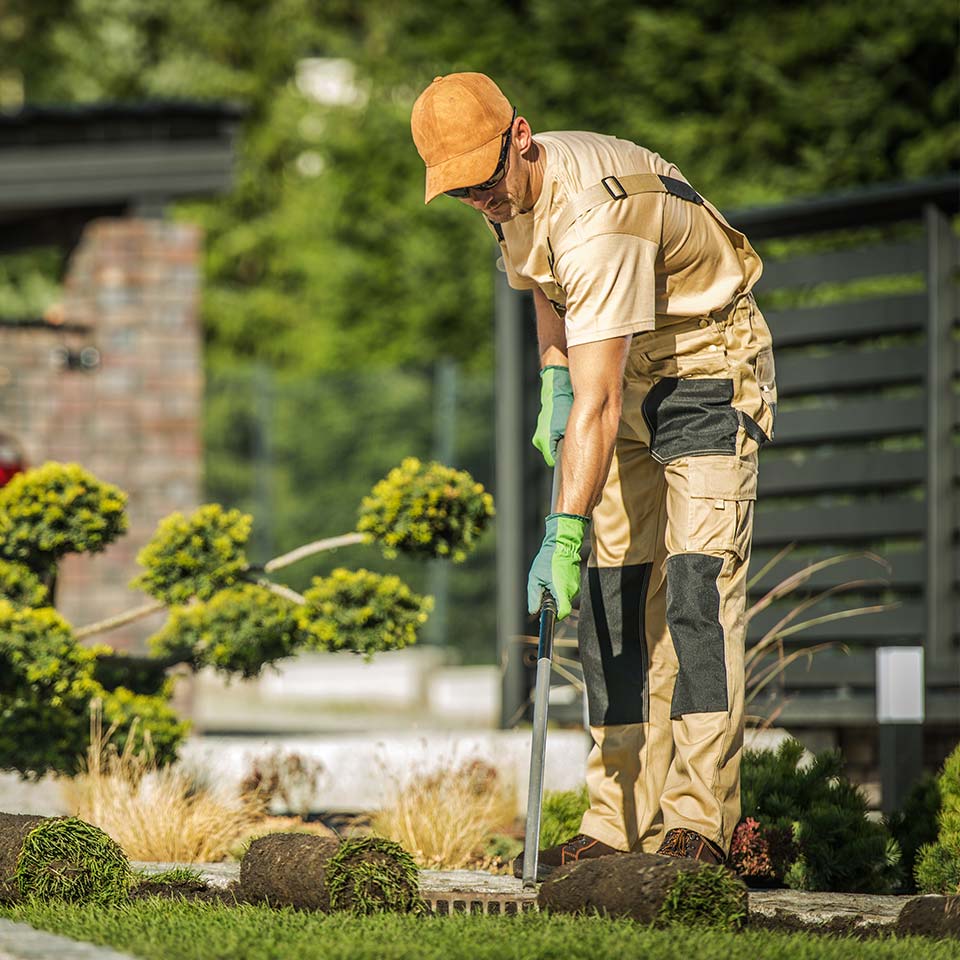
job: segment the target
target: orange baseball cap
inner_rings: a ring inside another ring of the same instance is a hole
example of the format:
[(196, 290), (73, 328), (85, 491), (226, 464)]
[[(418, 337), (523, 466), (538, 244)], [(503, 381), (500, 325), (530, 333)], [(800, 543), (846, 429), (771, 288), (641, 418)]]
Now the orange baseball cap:
[(426, 166), (425, 204), (447, 190), (482, 183), (495, 172), (502, 145), (502, 137), (511, 124), (514, 109), (498, 87), (487, 75), (477, 73), (457, 73), (435, 78), (414, 103), (411, 118), (412, 137)]

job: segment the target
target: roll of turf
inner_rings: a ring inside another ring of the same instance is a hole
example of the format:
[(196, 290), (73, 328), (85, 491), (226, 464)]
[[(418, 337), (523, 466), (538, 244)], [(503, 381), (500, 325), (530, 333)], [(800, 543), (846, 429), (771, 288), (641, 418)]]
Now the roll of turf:
[(370, 914), (382, 912), (423, 913), (427, 908), (419, 893), (419, 871), (411, 856), (396, 842), (377, 837), (359, 837), (345, 840), (327, 865), (326, 882), (332, 909), (349, 911), (358, 914)]
[(78, 818), (49, 818), (27, 815), (0, 813), (0, 900), (13, 901), (29, 897), (76, 902), (115, 903), (128, 899), (131, 874), (128, 860), (119, 845), (100, 829)]
[(273, 906), (289, 906), (301, 909), (327, 911), (330, 907), (325, 881), (327, 865), (340, 846), (338, 839), (301, 833), (283, 833), (270, 835), (254, 840), (241, 860), (239, 898), (250, 903), (264, 903)]

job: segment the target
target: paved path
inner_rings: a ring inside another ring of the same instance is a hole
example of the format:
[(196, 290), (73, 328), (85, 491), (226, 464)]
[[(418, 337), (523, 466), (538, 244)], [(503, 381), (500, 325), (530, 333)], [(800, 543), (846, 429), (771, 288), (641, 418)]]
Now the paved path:
[(88, 943), (75, 941), (68, 938), (35, 929), (26, 924), (0, 918), (0, 960), (132, 960), (131, 956), (108, 948)]

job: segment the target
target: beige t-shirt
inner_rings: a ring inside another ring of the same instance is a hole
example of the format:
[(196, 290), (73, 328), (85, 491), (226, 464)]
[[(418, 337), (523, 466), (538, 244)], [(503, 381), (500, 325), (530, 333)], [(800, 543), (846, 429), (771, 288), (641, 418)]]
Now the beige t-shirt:
[(546, 151), (543, 188), (533, 210), (502, 225), (504, 266), (510, 286), (521, 290), (539, 287), (564, 315), (568, 347), (654, 329), (656, 322), (706, 315), (727, 305), (736, 295), (748, 291), (760, 276), (762, 264), (745, 237), (730, 227), (710, 204), (701, 205), (664, 193), (644, 193), (597, 205), (586, 212), (558, 237), (555, 228), (568, 201), (608, 176), (651, 173), (684, 180), (678, 168), (647, 149), (614, 137), (584, 132), (539, 133), (534, 139)]

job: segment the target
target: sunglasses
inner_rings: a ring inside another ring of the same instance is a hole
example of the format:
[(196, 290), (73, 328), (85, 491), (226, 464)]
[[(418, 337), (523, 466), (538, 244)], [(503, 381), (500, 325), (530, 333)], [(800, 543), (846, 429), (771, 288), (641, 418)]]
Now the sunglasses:
[(470, 187), (456, 188), (444, 191), (446, 195), (456, 198), (467, 198), (472, 191), (482, 192), (489, 190), (496, 186), (505, 177), (507, 161), (512, 135), (512, 127), (517, 114), (515, 106), (510, 124), (503, 136), (503, 142), (497, 166), (491, 177), (482, 183)]

